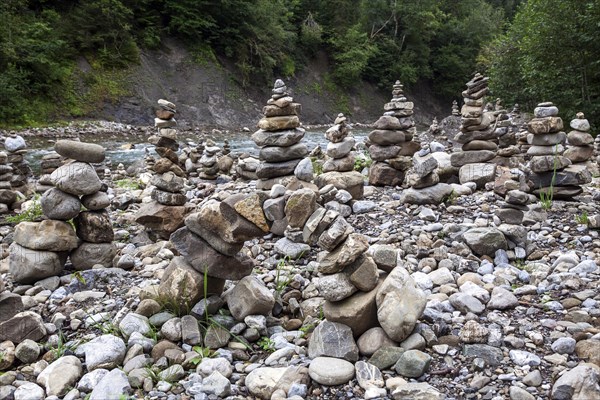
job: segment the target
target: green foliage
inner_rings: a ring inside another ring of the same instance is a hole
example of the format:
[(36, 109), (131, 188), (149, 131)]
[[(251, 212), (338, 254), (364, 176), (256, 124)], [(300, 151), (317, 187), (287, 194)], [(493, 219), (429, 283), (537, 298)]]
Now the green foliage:
[(198, 356), (195, 357), (190, 360), (191, 364), (197, 365), (205, 358), (210, 358), (214, 356), (215, 352), (211, 349), (205, 347), (199, 346), (195, 346), (192, 348), (194, 352), (198, 353)]
[(586, 227), (589, 223), (589, 217), (587, 212), (585, 211), (580, 214), (575, 216), (575, 221), (579, 224), (586, 225)]
[(369, 168), (372, 164), (373, 161), (368, 153), (361, 153), (355, 158), (354, 167), (354, 171), (361, 172), (362, 172), (364, 168)]
[(272, 352), (275, 351), (275, 344), (273, 340), (268, 337), (262, 337), (258, 340), (257, 344), (261, 349), (268, 352)]
[(331, 39), (335, 52), (334, 57), (335, 62), (333, 76), (336, 81), (345, 87), (350, 87), (360, 80), (368, 64), (369, 58), (375, 54), (376, 48), (370, 41), (366, 33), (361, 31), (360, 25), (355, 25), (349, 29), (343, 36)]
[(41, 195), (35, 194), (31, 200), (29, 207), (20, 213), (13, 216), (8, 216), (4, 219), (8, 222), (12, 224), (17, 224), (21, 222), (32, 222), (37, 221), (41, 219), (43, 215), (40, 199), (41, 199)]
[(540, 202), (542, 209), (546, 211), (551, 210), (553, 202), (554, 187), (556, 180), (557, 170), (558, 164), (558, 160), (556, 150), (554, 156), (553, 170), (553, 174), (551, 180), (550, 186), (546, 188), (540, 188), (539, 194)]
[(597, 27), (600, 16), (600, 2), (593, 0), (530, 0), (521, 5), (506, 33), (491, 43), (483, 54), (489, 71), (491, 87), (495, 93), (509, 103), (514, 102), (531, 109), (540, 101), (553, 101), (569, 120), (579, 111), (583, 111), (592, 121), (600, 118), (600, 67), (600, 32)]
[(323, 165), (321, 161), (316, 158), (318, 157), (311, 157), (311, 161), (313, 169), (313, 173), (317, 176), (321, 175), (323, 172)]
[(138, 190), (142, 188), (139, 181), (134, 179), (124, 179), (120, 180), (114, 181), (114, 185), (119, 188), (130, 190)]

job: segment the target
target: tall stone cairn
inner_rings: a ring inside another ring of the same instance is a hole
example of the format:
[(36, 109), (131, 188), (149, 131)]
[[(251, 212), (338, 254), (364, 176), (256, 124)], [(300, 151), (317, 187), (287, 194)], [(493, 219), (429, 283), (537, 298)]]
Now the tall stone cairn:
[(374, 162), (369, 169), (369, 184), (376, 186), (400, 186), (404, 180), (406, 171), (410, 168), (412, 155), (420, 149), (420, 144), (412, 139), (416, 134), (415, 124), (412, 117), (413, 113), (414, 103), (408, 101), (403, 92), (403, 85), (397, 80), (393, 86), (392, 99), (384, 105), (384, 115), (377, 120), (374, 125), (374, 130), (369, 133), (368, 138), (370, 143), (369, 152)]
[(327, 158), (323, 166), (323, 172), (333, 172), (331, 171), (344, 172), (353, 171), (356, 154), (352, 151), (355, 144), (355, 138), (348, 135), (349, 132), (346, 123), (347, 119), (341, 112), (336, 118), (333, 126), (326, 131), (325, 137), (328, 141), (326, 152)]
[[(67, 159), (66, 163), (55, 170), (50, 177), (54, 187), (44, 192), (40, 202), (45, 219), (40, 222), (21, 222), (15, 229), (14, 241), (9, 250), (9, 269), (15, 281), (22, 283), (32, 283), (51, 276), (59, 275), (63, 271), (68, 255), (75, 270), (91, 269), (94, 265), (111, 266), (116, 250), (113, 242), (114, 236), (111, 222), (106, 207), (110, 206), (110, 200), (106, 192), (107, 188), (99, 178), (92, 164), (103, 162), (106, 150), (100, 145), (60, 139), (55, 145), (55, 151)], [(75, 230), (67, 221), (73, 219)]]
[(268, 190), (276, 183), (285, 182), (294, 176), (294, 172), (297, 166), (308, 153), (306, 145), (301, 142), (306, 131), (300, 125), (299, 115), (301, 110), (301, 105), (294, 102), (285, 84), (281, 79), (277, 79), (272, 90), (272, 95), (263, 109), (263, 117), (258, 123), (259, 130), (252, 135), (252, 139), (260, 149), (259, 154), (260, 164), (256, 170), (256, 174), (258, 178), (257, 189), (262, 190)]
[(156, 112), (155, 126), (158, 130), (158, 134), (149, 138), (150, 142), (155, 145), (155, 149), (157, 153), (161, 158), (154, 163), (153, 169), (156, 174), (152, 179), (151, 184), (156, 187), (151, 194), (152, 199), (163, 205), (172, 206), (180, 206), (186, 203), (187, 197), (183, 194), (185, 173), (179, 164), (179, 157), (177, 153), (179, 146), (177, 140), (176, 121), (174, 117), (176, 112), (176, 105), (166, 100), (160, 99), (158, 103), (160, 107)]
[(484, 112), (485, 104), (485, 96), (489, 90), (487, 85), (489, 78), (478, 73), (466, 84), (467, 88), (462, 93), (464, 103), (461, 109), (461, 121), (460, 132), (455, 136), (454, 141), (462, 145), (460, 150), (451, 154), (451, 166), (459, 168), (459, 177), (461, 184), (468, 182), (475, 182), (478, 188), (482, 188), (486, 183), (494, 180), (496, 164), (486, 163), (494, 158), (498, 147), (495, 130), (491, 125), (495, 118), (494, 112)]
[[(528, 165), (531, 172), (529, 178), (533, 184), (535, 194), (545, 193), (556, 199), (570, 199), (583, 191), (579, 185), (591, 182), (591, 174), (584, 164), (574, 165), (570, 159), (564, 155), (564, 145), (567, 136), (563, 130), (563, 121), (558, 115), (559, 109), (550, 102), (539, 103), (534, 112), (534, 117), (528, 124), (528, 141), (531, 145), (527, 151), (531, 159)], [(584, 128), (584, 124), (575, 124), (576, 127)], [(576, 133), (573, 137), (581, 136)]]

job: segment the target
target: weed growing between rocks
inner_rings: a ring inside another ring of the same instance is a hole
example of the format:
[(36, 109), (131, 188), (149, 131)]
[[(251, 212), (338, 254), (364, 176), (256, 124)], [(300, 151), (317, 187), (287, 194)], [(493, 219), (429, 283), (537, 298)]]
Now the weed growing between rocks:
[(4, 219), (8, 222), (12, 224), (18, 224), (22, 222), (32, 222), (40, 220), (43, 215), (40, 199), (41, 199), (41, 194), (35, 194), (30, 201), (29, 207), (28, 207), (20, 213), (13, 216), (8, 216)]

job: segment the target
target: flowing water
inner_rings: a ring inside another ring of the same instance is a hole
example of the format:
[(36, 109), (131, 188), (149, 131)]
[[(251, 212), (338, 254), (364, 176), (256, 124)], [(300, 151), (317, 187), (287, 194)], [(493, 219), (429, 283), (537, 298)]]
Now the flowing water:
[[(107, 157), (114, 167), (121, 162), (126, 167), (143, 158), (147, 151), (154, 155), (154, 146), (148, 143), (146, 135), (96, 134), (92, 135), (81, 135), (81, 141), (97, 143), (105, 147)], [(197, 143), (208, 138), (212, 139), (218, 146), (223, 147), (224, 139), (228, 139), (232, 154), (248, 153), (257, 157), (259, 149), (251, 139), (251, 133), (245, 132), (221, 134), (197, 135), (184, 131), (179, 138), (180, 145), (191, 142)], [(35, 174), (39, 174), (41, 158), (52, 151), (54, 141), (46, 138), (32, 137), (26, 139), (30, 150), (26, 156)], [(319, 145), (324, 151), (328, 141), (324, 137), (325, 129), (319, 130), (307, 130), (303, 140), (310, 150)], [(363, 129), (353, 129), (351, 132), (358, 144), (364, 142), (369, 130)]]

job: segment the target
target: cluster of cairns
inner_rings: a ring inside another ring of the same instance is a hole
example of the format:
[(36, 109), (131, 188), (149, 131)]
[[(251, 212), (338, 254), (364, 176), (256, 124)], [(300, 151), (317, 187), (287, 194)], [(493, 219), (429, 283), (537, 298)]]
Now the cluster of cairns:
[(0, 152), (0, 214), (8, 213), (10, 209), (19, 204), (17, 200), (18, 198), (17, 192), (26, 193), (27, 179), (31, 172), (28, 162), (24, 160), (24, 156), (27, 152), (25, 140), (17, 134), (11, 133), (5, 140), (4, 144), (5, 152)]
[(233, 164), (233, 159), (227, 155), (230, 153), (229, 147), (227, 141), (222, 150), (219, 146), (218, 147), (212, 139), (208, 139), (204, 142), (202, 155), (198, 160), (198, 167), (197, 169), (198, 177), (202, 179), (213, 180), (217, 179), (218, 176), (223, 173), (228, 174)]
[(416, 136), (415, 122), (412, 117), (415, 103), (408, 101), (403, 92), (403, 85), (397, 80), (393, 86), (392, 99), (384, 105), (384, 115), (374, 123), (374, 130), (368, 134), (368, 147), (373, 163), (369, 169), (369, 183), (374, 186), (399, 186), (403, 183), (406, 172), (411, 166), (411, 156), (420, 149), (420, 144), (412, 139)]
[(494, 121), (494, 112), (484, 112), (485, 106), (484, 97), (488, 92), (488, 78), (478, 73), (466, 84), (467, 89), (462, 92), (464, 103), (461, 110), (461, 121), (460, 132), (455, 136), (454, 141), (462, 145), (460, 150), (451, 154), (450, 162), (453, 167), (459, 168), (459, 179), (461, 183), (474, 182), (480, 190), (486, 183), (495, 180), (496, 164), (487, 162), (495, 158), (498, 147), (495, 130), (491, 125)]
[[(111, 266), (116, 250), (112, 242), (114, 237), (111, 220), (106, 209), (110, 203), (107, 188), (102, 182), (91, 164), (101, 162), (105, 156), (104, 148), (99, 145), (66, 140), (59, 140), (55, 145), (55, 152), (68, 159), (66, 163), (55, 170), (50, 177), (54, 187), (45, 191), (40, 201), (44, 219), (38, 222), (22, 222), (15, 227), (14, 241), (9, 250), (9, 269), (16, 282), (27, 284), (49, 277), (60, 275), (63, 270), (68, 256), (75, 270), (87, 270), (96, 265)], [(73, 220), (73, 227), (68, 221)]]
[[(539, 103), (534, 112), (534, 117), (528, 124), (528, 141), (531, 145), (526, 153), (531, 157), (528, 165), (531, 172), (529, 178), (533, 185), (533, 191), (536, 195), (556, 199), (571, 199), (583, 191), (581, 185), (591, 182), (591, 173), (585, 164), (574, 164), (570, 158), (566, 157), (564, 144), (567, 136), (563, 130), (563, 121), (558, 115), (559, 109), (550, 102)], [(574, 126), (583, 129), (590, 124), (586, 122), (580, 124), (575, 120)], [(577, 139), (583, 136), (576, 130), (572, 136)], [(578, 153), (570, 152), (571, 157)]]
[[(258, 129), (252, 136), (253, 141), (260, 148), (259, 155), (260, 162), (255, 171), (257, 178), (257, 190), (269, 190), (274, 184), (279, 183), (287, 184), (294, 175), (299, 164), (308, 154), (308, 150), (305, 144), (301, 142), (306, 131), (300, 125), (299, 114), (301, 110), (301, 105), (294, 102), (285, 84), (281, 79), (277, 79), (272, 90), (272, 95), (263, 109), (263, 117), (258, 123)], [(302, 177), (303, 173), (298, 173)]]

